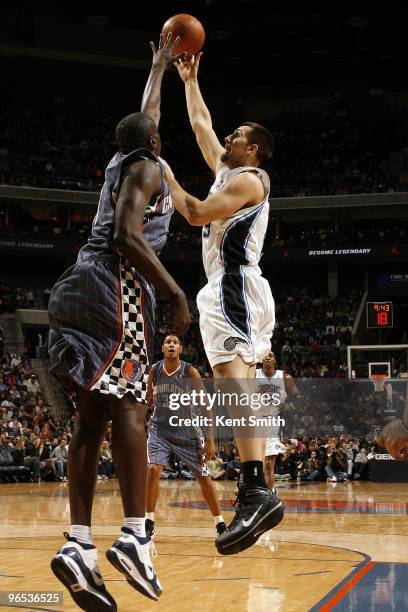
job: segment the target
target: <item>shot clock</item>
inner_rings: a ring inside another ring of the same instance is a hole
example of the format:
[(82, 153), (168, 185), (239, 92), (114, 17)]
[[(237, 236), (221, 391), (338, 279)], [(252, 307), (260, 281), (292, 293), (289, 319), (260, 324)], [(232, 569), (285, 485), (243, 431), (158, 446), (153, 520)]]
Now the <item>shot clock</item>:
[(390, 301), (372, 301), (366, 303), (367, 323), (367, 328), (372, 329), (378, 329), (393, 328), (393, 303)]

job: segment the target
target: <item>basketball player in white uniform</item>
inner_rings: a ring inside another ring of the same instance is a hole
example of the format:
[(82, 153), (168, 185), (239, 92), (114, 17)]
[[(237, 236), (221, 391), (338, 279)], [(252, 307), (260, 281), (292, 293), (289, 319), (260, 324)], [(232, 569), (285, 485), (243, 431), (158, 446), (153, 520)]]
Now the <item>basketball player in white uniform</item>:
[[(197, 79), (198, 57), (176, 63), (181, 77), (185, 83), (187, 104), (190, 121), (205, 160), (216, 176), (208, 197), (203, 202), (185, 192), (169, 172), (167, 176), (175, 208), (193, 225), (203, 226), (203, 260), (208, 282), (196, 298), (200, 314), (200, 328), (207, 356), (219, 389), (223, 379), (237, 386), (249, 378), (254, 384), (256, 364), (271, 350), (270, 340), (275, 323), (275, 307), (269, 284), (262, 276), (259, 264), (269, 215), (269, 176), (258, 167), (272, 156), (273, 148), (273, 137), (267, 129), (255, 123), (244, 123), (225, 139), (225, 148), (221, 145), (212, 127), (211, 116), (202, 98)], [(216, 539), (216, 547), (221, 554), (234, 554), (251, 546), (261, 534), (278, 524), (283, 519), (284, 507), (274, 491), (268, 490), (263, 471), (263, 440), (235, 430), (235, 437), (242, 463), (243, 484), (239, 488), (236, 515), (226, 531)]]
[[(276, 368), (276, 359), (273, 351), (270, 351), (264, 358), (262, 362), (262, 368), (256, 369), (256, 377), (259, 382), (257, 388), (260, 393), (276, 394), (275, 400), (279, 399), (279, 403), (271, 402), (271, 406), (266, 406), (262, 411), (262, 416), (279, 416), (286, 399), (294, 397), (298, 395), (298, 391), (294, 380), (292, 376)], [(271, 427), (265, 433), (265, 470), (268, 488), (272, 489), (275, 482), (275, 467), (276, 457), (285, 452), (285, 447), (281, 442), (279, 436), (279, 427)]]

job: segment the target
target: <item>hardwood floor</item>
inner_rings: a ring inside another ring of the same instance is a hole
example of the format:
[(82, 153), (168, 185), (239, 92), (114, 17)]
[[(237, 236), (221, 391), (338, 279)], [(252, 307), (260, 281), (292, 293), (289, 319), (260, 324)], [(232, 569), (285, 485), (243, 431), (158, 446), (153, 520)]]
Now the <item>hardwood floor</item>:
[[(279, 490), (287, 508), (284, 520), (277, 528), (266, 534), (258, 544), (240, 555), (225, 557), (218, 555), (213, 543), (215, 531), (212, 519), (201, 498), (200, 490), (195, 482), (163, 481), (156, 517), (157, 533), (155, 540), (158, 556), (155, 560), (155, 567), (164, 589), (159, 603), (151, 602), (133, 590), (105, 559), (104, 552), (118, 535), (123, 520), (117, 480), (98, 483), (94, 509), (93, 530), (95, 542), (100, 552), (99, 559), (107, 587), (115, 598), (121, 611), (145, 610), (219, 612), (223, 610), (245, 611), (299, 611), (311, 609), (339, 584), (368, 562), (397, 564), (408, 563), (408, 484), (359, 483), (331, 483), (282, 485)], [(62, 532), (69, 529), (68, 486), (64, 483), (1, 485), (0, 540), (0, 590), (43, 590), (59, 591), (63, 589), (50, 570), (50, 559), (63, 541)], [(236, 484), (224, 481), (216, 484), (227, 523), (232, 517), (232, 503)], [(78, 610), (65, 590), (63, 607), (48, 605), (47, 610)]]

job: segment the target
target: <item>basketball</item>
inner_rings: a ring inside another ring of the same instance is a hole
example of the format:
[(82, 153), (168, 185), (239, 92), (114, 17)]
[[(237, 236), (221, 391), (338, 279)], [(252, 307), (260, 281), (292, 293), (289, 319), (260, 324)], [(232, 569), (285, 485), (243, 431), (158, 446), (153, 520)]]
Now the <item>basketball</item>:
[(189, 55), (193, 55), (199, 52), (203, 46), (205, 39), (205, 31), (200, 21), (193, 16), (188, 14), (177, 14), (177, 15), (170, 17), (165, 23), (162, 29), (163, 40), (165, 41), (168, 33), (171, 32), (173, 41), (178, 36), (180, 37), (180, 41), (173, 51), (174, 55), (185, 52)]

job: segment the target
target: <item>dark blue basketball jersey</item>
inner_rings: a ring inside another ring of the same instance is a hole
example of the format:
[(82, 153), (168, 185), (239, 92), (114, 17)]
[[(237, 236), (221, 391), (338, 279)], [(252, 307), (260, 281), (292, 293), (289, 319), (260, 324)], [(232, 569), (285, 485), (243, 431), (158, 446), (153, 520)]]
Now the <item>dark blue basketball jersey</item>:
[(192, 417), (192, 411), (191, 406), (180, 406), (174, 413), (169, 407), (170, 394), (178, 395), (190, 392), (191, 386), (188, 380), (189, 370), (191, 364), (181, 360), (178, 369), (169, 375), (164, 366), (164, 360), (160, 360), (154, 364), (152, 369), (153, 387), (153, 399), (154, 411), (151, 420), (154, 423), (168, 421), (169, 414), (177, 414), (177, 416)]
[(143, 223), (143, 232), (146, 240), (156, 253), (160, 252), (165, 244), (172, 214), (174, 210), (170, 192), (164, 177), (164, 167), (159, 157), (146, 148), (140, 148), (128, 154), (117, 152), (111, 160), (105, 170), (105, 181), (100, 194), (98, 209), (93, 222), (92, 231), (86, 245), (82, 247), (78, 255), (78, 264), (93, 256), (111, 254), (117, 254), (113, 241), (115, 221), (115, 210), (116, 206), (115, 199), (119, 194), (125, 170), (129, 165), (140, 159), (150, 159), (159, 166), (161, 174), (161, 182), (160, 191), (152, 197), (151, 201), (147, 203)]

